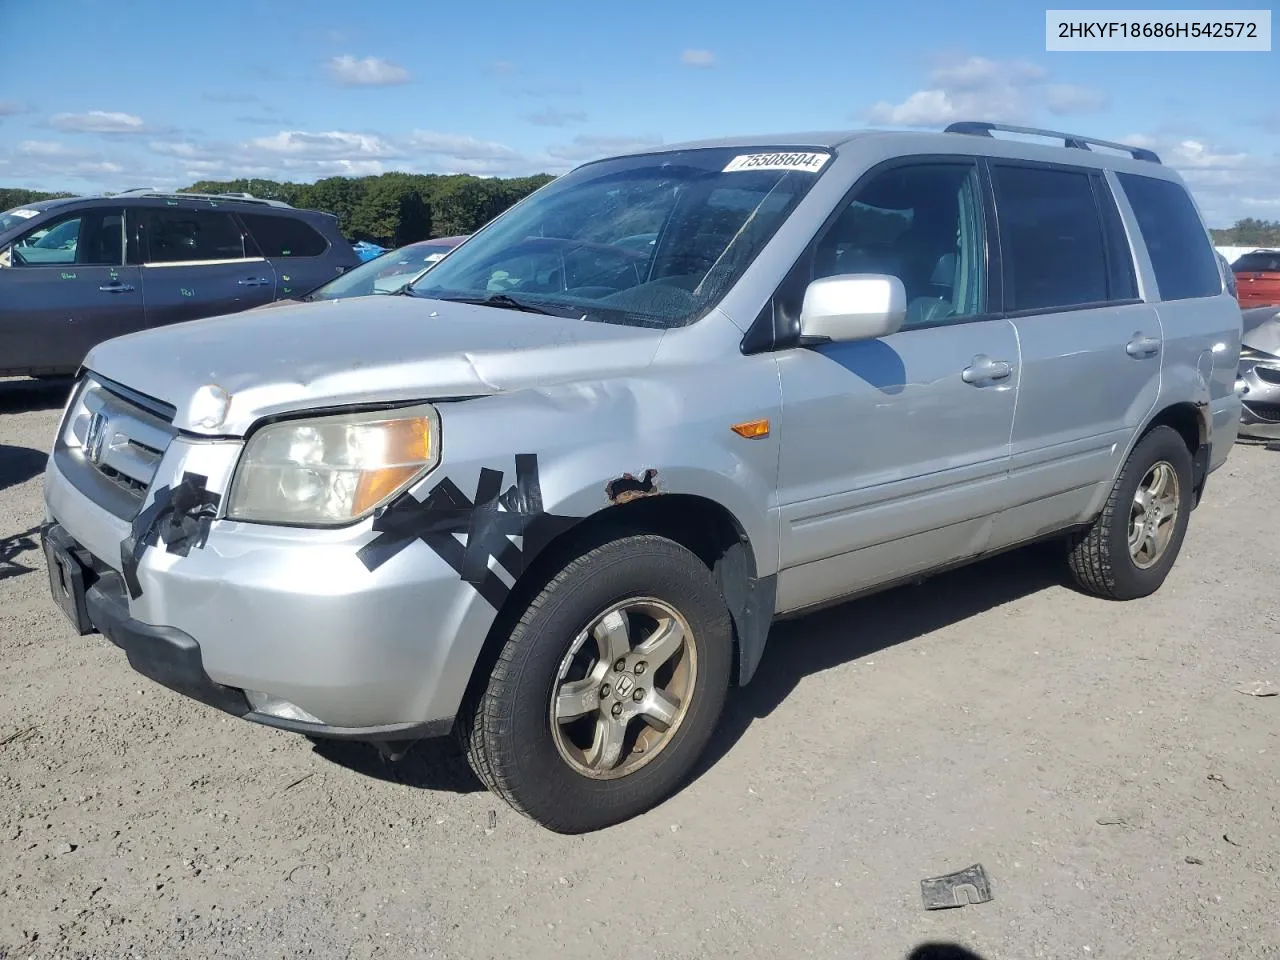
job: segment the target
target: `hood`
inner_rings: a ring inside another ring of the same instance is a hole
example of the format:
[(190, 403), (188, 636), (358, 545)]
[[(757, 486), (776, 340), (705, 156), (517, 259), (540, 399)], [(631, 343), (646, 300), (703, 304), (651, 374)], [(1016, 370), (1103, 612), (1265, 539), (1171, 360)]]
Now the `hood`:
[[(528, 386), (607, 376), (643, 368), (653, 360), (663, 331), (401, 296), (376, 296), (310, 303), (284, 303), (270, 310), (255, 310), (157, 328), (108, 340), (90, 350), (85, 368), (176, 408), (174, 423), (179, 429), (210, 435), (241, 435), (260, 417), (325, 406), (487, 395)], [(209, 410), (207, 386), (217, 386), (231, 399), (218, 426), (201, 425)]]
[(1242, 343), (1254, 349), (1280, 357), (1280, 307), (1274, 307), (1253, 308), (1242, 311), (1243, 324)]

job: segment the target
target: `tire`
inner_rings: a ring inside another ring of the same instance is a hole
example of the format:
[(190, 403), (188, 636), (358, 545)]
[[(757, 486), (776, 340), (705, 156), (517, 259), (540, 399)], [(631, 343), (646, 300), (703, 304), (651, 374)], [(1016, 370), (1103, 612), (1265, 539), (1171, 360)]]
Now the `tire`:
[[(460, 713), (458, 730), (467, 758), (480, 780), (516, 810), (558, 833), (583, 833), (622, 822), (656, 805), (681, 786), (706, 746), (724, 707), (733, 659), (731, 621), (723, 598), (709, 569), (692, 552), (667, 538), (634, 534), (602, 544), (571, 560), (528, 604), (505, 641), (486, 683), (478, 685)], [(669, 653), (676, 628), (663, 629), (663, 624), (674, 624), (684, 638), (677, 653)], [(616, 654), (629, 643), (632, 649), (620, 674)], [(668, 725), (645, 719), (645, 711), (675, 719)], [(587, 705), (577, 720), (552, 720), (553, 708), (565, 718)], [(615, 766), (609, 763), (613, 743), (624, 744)], [(588, 633), (590, 626), (602, 622), (612, 629)], [(670, 642), (644, 645), (659, 633)], [(647, 650), (658, 663), (652, 670), (644, 659)], [(626, 642), (617, 624), (629, 624)]]
[[(1186, 531), (1193, 502), (1192, 457), (1182, 436), (1171, 427), (1162, 425), (1153, 428), (1139, 440), (1122, 468), (1102, 512), (1087, 529), (1069, 539), (1068, 562), (1074, 581), (1086, 592), (1109, 599), (1129, 600), (1151, 595), (1162, 585), (1178, 555)], [(1171, 509), (1166, 505), (1156, 525), (1161, 530), (1162, 548), (1136, 557), (1130, 548), (1131, 518), (1140, 513), (1135, 501), (1140, 485), (1146, 487), (1162, 463), (1170, 469), (1177, 482), (1177, 505)], [(1163, 531), (1168, 526), (1167, 540)]]

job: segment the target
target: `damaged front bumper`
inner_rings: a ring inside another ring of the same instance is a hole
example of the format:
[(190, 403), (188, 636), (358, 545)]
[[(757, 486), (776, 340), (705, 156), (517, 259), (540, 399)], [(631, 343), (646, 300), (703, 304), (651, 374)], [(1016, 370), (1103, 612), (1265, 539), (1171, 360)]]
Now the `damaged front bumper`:
[(376, 536), (371, 521), (336, 530), (286, 528), (229, 521), (218, 515), (241, 445), (233, 441), (204, 442), (178, 435), (168, 444), (150, 485), (150, 496), (136, 505), (134, 518), (99, 499), (79, 470), (79, 450), (56, 449), (45, 476), (46, 538), (54, 600), (62, 589), (81, 594), (60, 604), (75, 623), (77, 606), (84, 619), (81, 632), (100, 632), (124, 650), (136, 671), (191, 698), (245, 719), (314, 736), (381, 741), (406, 740), (445, 734), (450, 729), (495, 612), (456, 572), (422, 545), (371, 571), (358, 554)]

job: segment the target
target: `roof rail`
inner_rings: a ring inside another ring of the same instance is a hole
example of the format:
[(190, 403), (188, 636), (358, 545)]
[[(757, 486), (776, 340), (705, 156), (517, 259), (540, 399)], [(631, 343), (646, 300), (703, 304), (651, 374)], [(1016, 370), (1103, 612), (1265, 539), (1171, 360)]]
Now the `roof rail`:
[(162, 199), (178, 199), (211, 201), (220, 200), (230, 200), (238, 202), (256, 204), (267, 206), (292, 209), (292, 205), (283, 201), (257, 198), (250, 194), (231, 192), (213, 194), (187, 191), (163, 191), (152, 188), (135, 188), (114, 194), (114, 196), (131, 196)]
[(1100, 139), (1051, 130), (998, 123), (975, 121), (959, 121), (949, 124), (943, 132), (991, 137), (993, 131), (999, 131), (1062, 139), (1064, 148), (1090, 150), (1089, 144), (1105, 147), (1127, 153), (1135, 159), (1161, 164), (1159, 156), (1152, 150)]

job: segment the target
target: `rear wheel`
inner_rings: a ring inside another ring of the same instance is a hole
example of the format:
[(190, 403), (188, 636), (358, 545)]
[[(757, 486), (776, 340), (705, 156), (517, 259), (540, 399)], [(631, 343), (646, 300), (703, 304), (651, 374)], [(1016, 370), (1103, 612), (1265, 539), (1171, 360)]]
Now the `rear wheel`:
[(1192, 487), (1192, 457), (1181, 435), (1171, 427), (1161, 425), (1152, 429), (1137, 443), (1120, 473), (1103, 510), (1088, 530), (1071, 538), (1069, 549), (1069, 564), (1076, 582), (1086, 591), (1112, 599), (1126, 600), (1147, 596), (1160, 588), (1178, 555), (1186, 531), (1194, 495)]
[(694, 554), (669, 539), (639, 534), (606, 543), (569, 562), (531, 601), (506, 641), (484, 689), (473, 696), (461, 714), (460, 732), (472, 766), (483, 781), (514, 808), (557, 832), (580, 833), (625, 821), (664, 799), (684, 781), (706, 745), (724, 706), (732, 660), (732, 631), (727, 609), (710, 571)]

